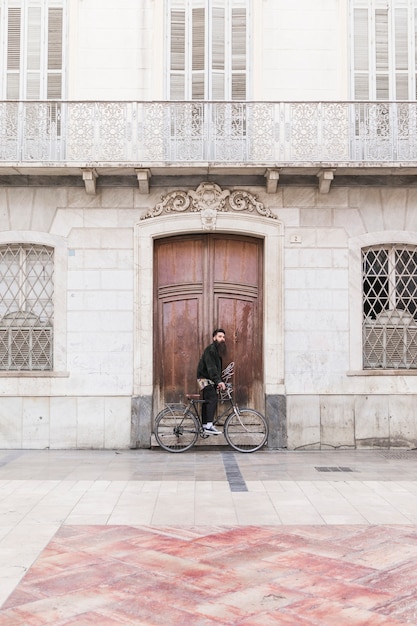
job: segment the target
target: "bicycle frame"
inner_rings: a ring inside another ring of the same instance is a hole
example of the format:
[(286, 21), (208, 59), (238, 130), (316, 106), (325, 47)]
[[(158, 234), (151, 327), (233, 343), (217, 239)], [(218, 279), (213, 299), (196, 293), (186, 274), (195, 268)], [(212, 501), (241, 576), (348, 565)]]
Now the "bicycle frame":
[[(213, 422), (214, 426), (220, 424), (221, 420), (226, 419), (230, 414), (233, 411), (239, 420), (239, 413), (238, 408), (231, 395), (232, 386), (230, 383), (226, 383), (226, 388), (218, 399), (218, 405), (227, 401), (229, 404), (220, 415), (218, 413)], [(200, 436), (206, 437), (209, 435), (204, 435), (203, 430), (203, 426), (201, 412), (198, 407), (206, 401), (200, 399), (196, 399), (188, 395), (188, 404), (184, 406), (184, 415), (187, 410), (191, 411), (198, 421), (200, 429)]]

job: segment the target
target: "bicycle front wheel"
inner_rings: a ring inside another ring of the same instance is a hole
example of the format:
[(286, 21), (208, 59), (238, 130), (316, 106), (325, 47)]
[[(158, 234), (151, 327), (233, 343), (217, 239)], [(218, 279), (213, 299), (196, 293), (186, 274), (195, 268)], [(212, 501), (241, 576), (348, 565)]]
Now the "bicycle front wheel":
[(235, 408), (237, 410), (230, 414), (225, 423), (224, 428), (224, 432), (227, 442), (236, 450), (240, 452), (253, 452), (265, 445), (268, 437), (268, 425), (263, 415), (252, 409), (245, 408), (239, 409)]
[(189, 410), (179, 407), (167, 407), (158, 414), (155, 421), (154, 434), (159, 445), (164, 449), (171, 452), (184, 452), (193, 446), (198, 438), (199, 428), (196, 419)]

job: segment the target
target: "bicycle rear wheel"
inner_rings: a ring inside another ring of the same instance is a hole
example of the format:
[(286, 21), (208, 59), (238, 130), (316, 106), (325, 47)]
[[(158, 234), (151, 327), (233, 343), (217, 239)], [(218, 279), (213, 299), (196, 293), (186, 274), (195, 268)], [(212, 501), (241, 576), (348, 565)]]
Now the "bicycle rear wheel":
[(196, 419), (191, 412), (187, 409), (179, 407), (167, 407), (158, 414), (155, 421), (154, 433), (157, 441), (162, 448), (171, 452), (184, 452), (194, 445), (198, 437), (199, 431), (199, 427)]
[(229, 415), (224, 426), (224, 432), (227, 442), (236, 450), (240, 452), (253, 452), (265, 445), (268, 437), (268, 425), (263, 415), (252, 409), (245, 408), (238, 409)]

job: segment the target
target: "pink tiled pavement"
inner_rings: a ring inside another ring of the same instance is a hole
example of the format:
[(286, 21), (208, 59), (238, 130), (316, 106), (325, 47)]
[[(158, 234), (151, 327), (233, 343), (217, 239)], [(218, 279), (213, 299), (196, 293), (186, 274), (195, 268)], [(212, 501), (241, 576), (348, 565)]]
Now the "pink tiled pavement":
[(417, 623), (417, 528), (402, 526), (326, 526), (166, 528), (119, 526), (62, 526), (56, 535), (0, 610), (0, 626), (112, 626), (121, 625), (208, 626), (213, 624), (252, 626), (375, 626)]

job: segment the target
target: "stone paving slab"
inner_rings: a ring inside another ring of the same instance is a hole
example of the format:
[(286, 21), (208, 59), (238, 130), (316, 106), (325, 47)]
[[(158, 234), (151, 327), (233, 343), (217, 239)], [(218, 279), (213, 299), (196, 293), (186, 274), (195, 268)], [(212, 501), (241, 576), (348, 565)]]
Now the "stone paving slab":
[(173, 527), (155, 528), (123, 526), (62, 526), (0, 610), (0, 623), (8, 626), (77, 625), (98, 624), (102, 626), (121, 624), (166, 625), (270, 625), (317, 626), (352, 625), (375, 626), (417, 623), (417, 529), (400, 526), (319, 526), (267, 527)]
[(259, 624), (328, 625), (417, 624), (416, 578), (417, 546), (417, 450), (261, 451), (254, 454), (239, 454), (229, 450), (199, 450), (176, 455), (159, 450), (113, 450), (102, 451), (42, 450), (20, 451), (0, 449), (0, 626), (116, 624)]

